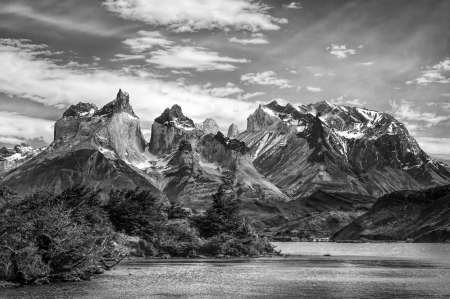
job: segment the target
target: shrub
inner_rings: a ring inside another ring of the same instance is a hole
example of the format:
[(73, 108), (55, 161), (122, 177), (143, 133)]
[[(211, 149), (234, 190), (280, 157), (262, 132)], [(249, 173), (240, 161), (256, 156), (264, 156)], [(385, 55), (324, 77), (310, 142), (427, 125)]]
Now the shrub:
[(8, 200), (0, 209), (0, 244), (1, 248), (0, 261), (0, 277), (13, 280), (26, 278), (32, 280), (37, 277), (55, 273), (73, 270), (91, 266), (99, 260), (107, 249), (107, 244), (113, 234), (106, 213), (101, 206), (99, 191), (81, 186), (75, 186), (64, 191), (59, 194), (45, 190), (38, 191), (21, 199)]

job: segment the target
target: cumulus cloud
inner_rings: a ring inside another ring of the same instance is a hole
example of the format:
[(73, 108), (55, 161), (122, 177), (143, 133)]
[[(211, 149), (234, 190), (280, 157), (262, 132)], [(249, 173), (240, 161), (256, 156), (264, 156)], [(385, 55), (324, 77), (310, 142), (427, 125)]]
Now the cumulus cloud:
[(339, 105), (348, 105), (360, 107), (364, 107), (368, 102), (358, 99), (346, 99), (346, 97), (345, 96), (341, 96), (331, 100), (331, 103)]
[(440, 124), (446, 121), (450, 120), (450, 115), (438, 115), (432, 112), (421, 112), (419, 107), (417, 107), (411, 102), (404, 100), (399, 101), (401, 102), (391, 101), (390, 104), (392, 108), (392, 113), (394, 117), (401, 121), (408, 123), (413, 122), (410, 124), (417, 125), (415, 128), (419, 129), (422, 127), (429, 128), (436, 125)]
[(229, 39), (230, 42), (244, 44), (244, 45), (251, 44), (267, 44), (269, 43), (265, 36), (261, 33), (253, 33), (252, 36), (252, 38), (248, 39), (239, 39), (235, 37)]
[(228, 97), (233, 95), (240, 94), (244, 92), (241, 88), (237, 87), (235, 84), (228, 82), (225, 87), (212, 88), (210, 91), (210, 92), (213, 96), (220, 97)]
[(219, 53), (211, 51), (205, 48), (185, 46), (175, 46), (167, 49), (162, 49), (151, 52), (151, 58), (146, 59), (147, 63), (155, 64), (160, 68), (181, 68), (179, 69), (190, 68), (195, 69), (200, 72), (210, 70), (217, 70), (232, 71), (238, 68), (238, 67), (230, 63), (247, 63), (251, 60), (243, 59), (237, 59), (228, 57), (220, 56)]
[(450, 83), (450, 79), (441, 73), (450, 71), (450, 59), (446, 59), (431, 67), (427, 67), (427, 70), (422, 72), (422, 76), (414, 80), (408, 81), (407, 80), (406, 84), (413, 84), (415, 83), (419, 85), (427, 85), (431, 83), (435, 83), (448, 84)]
[(283, 5), (284, 8), (289, 9), (300, 9), (302, 8), (300, 4), (300, 3), (293, 2), (289, 3), (291, 4)]
[(150, 50), (156, 46), (166, 47), (171, 45), (175, 43), (168, 40), (164, 37), (157, 31), (146, 31), (142, 30), (138, 32), (139, 37), (128, 39), (122, 42), (124, 44), (130, 47), (131, 51), (135, 53), (139, 53)]
[(26, 116), (11, 112), (4, 111), (0, 111), (0, 142), (14, 144), (25, 142), (32, 139), (42, 139), (44, 142), (49, 143), (53, 140), (53, 128), (54, 122), (48, 120)]
[(186, 75), (193, 76), (193, 74), (191, 72), (182, 70), (172, 70), (171, 73), (176, 74), (182, 75)]
[(162, 1), (158, 0), (107, 0), (102, 3), (108, 10), (117, 14), (123, 18), (141, 21), (151, 25), (160, 26), (166, 26), (167, 28), (176, 32), (191, 32), (206, 29), (210, 30), (214, 29), (227, 30), (247, 30), (255, 32), (262, 30), (276, 30), (280, 27), (275, 23), (287, 23), (287, 19), (271, 17), (268, 13), (270, 7), (257, 1), (239, 0), (216, 0), (212, 1), (196, 0), (166, 0)]
[(321, 92), (322, 90), (322, 89), (317, 87), (307, 86), (306, 89), (311, 92)]
[(147, 57), (144, 55), (134, 55), (120, 54), (116, 54), (115, 57), (118, 57), (114, 59), (110, 59), (110, 61), (120, 61), (135, 60), (144, 59)]
[(331, 54), (337, 56), (337, 57), (342, 59), (346, 58), (350, 55), (352, 55), (356, 54), (356, 50), (352, 49), (347, 49), (346, 45), (342, 45), (332, 44), (331, 47), (328, 47), (327, 50), (331, 50), (330, 53)]
[(298, 74), (298, 72), (294, 70), (291, 70), (290, 73), (297, 74)]
[(265, 92), (256, 92), (254, 93), (249, 93), (238, 95), (238, 100), (242, 100), (245, 101), (250, 99), (251, 98), (259, 96), (266, 94)]
[(364, 62), (362, 63), (358, 63), (355, 65), (368, 66), (372, 65), (375, 63), (373, 62)]
[[(138, 76), (128, 72), (111, 70), (104, 68), (98, 68), (94, 71), (86, 72), (81, 68), (58, 65), (53, 61), (36, 56), (31, 52), (8, 45), (0, 45), (0, 86), (0, 91), (11, 96), (16, 96), (59, 108), (65, 108), (80, 101), (93, 102), (99, 107), (114, 99), (119, 88), (129, 91), (131, 103), (136, 113), (141, 117), (141, 121), (151, 123), (166, 108), (178, 103), (182, 107), (185, 114), (197, 121), (203, 120), (208, 116), (214, 115), (219, 123), (229, 123), (234, 122), (243, 127), (245, 126), (245, 116), (253, 112), (256, 107), (254, 103), (228, 98), (219, 98), (206, 93), (191, 91), (188, 86), (179, 86), (177, 82), (164, 82), (150, 76)], [(40, 126), (30, 126), (38, 131), (28, 136), (44, 136), (48, 130)], [(242, 118), (235, 117), (242, 114)]]
[[(134, 55), (120, 54), (115, 54), (116, 58), (111, 61), (127, 60), (146, 59), (146, 62), (157, 65), (158, 68), (173, 68), (177, 69), (190, 68), (198, 70), (196, 71), (219, 70), (232, 71), (239, 68), (231, 63), (247, 63), (251, 60), (243, 59), (238, 59), (220, 56), (219, 53), (211, 51), (208, 49), (199, 47), (175, 45), (174, 42), (168, 40), (158, 32), (142, 31), (138, 32), (139, 37), (126, 40), (122, 42), (130, 48)], [(160, 49), (152, 49), (156, 46)]]
[(241, 80), (242, 82), (246, 82), (246, 84), (269, 85), (278, 86), (281, 88), (289, 88), (293, 87), (290, 80), (277, 78), (276, 73), (272, 71), (265, 71), (267, 72), (257, 73), (249, 73), (241, 76)]

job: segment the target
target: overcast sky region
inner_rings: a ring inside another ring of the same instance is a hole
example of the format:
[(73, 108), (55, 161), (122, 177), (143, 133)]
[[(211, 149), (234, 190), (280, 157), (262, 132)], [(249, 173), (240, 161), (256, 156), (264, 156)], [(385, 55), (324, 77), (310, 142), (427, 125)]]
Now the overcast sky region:
[(153, 120), (166, 108), (178, 103), (185, 114), (198, 123), (211, 116), (219, 123), (221, 130), (226, 130), (231, 123), (236, 123), (242, 132), (246, 126), (246, 118), (262, 103), (267, 103), (275, 99), (281, 103), (289, 102), (296, 105), (327, 101), (337, 104), (361, 107), (389, 113), (404, 123), (426, 152), (437, 159), (450, 163), (450, 0), (308, 0), (296, 1), (270, 0), (78, 0), (1, 0), (0, 8), (0, 146), (10, 146), (23, 142), (39, 147), (53, 140), (53, 124), (72, 103), (91, 102), (100, 107), (115, 98), (119, 88), (129, 92), (132, 106), (140, 118), (143, 131), (148, 140)]

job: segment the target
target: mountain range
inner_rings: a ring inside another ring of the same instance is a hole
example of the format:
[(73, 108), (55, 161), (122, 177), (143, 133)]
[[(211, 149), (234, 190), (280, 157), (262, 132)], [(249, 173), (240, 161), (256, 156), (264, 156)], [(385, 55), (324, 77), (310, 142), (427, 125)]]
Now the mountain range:
[(246, 214), (256, 217), (263, 215), (267, 218), (277, 215), (304, 215), (311, 212), (320, 212), (356, 206), (370, 207), (378, 197), (399, 190), (414, 190), (450, 184), (450, 167), (429, 157), (420, 147), (403, 124), (388, 114), (370, 110), (321, 102), (295, 107), (290, 104), (283, 106), (274, 101), (266, 105), (261, 104), (247, 119), (247, 129), (241, 133), (233, 123), (225, 136), (214, 119), (209, 118), (198, 124), (183, 114), (182, 107), (175, 105), (167, 109), (153, 122), (151, 140), (145, 140), (140, 128), (140, 119), (133, 111), (128, 93), (119, 90), (115, 99), (100, 109), (91, 103), (80, 103), (71, 106), (55, 124), (53, 141), (47, 148), (33, 149), (22, 143), (13, 149), (0, 148), (0, 187), (6, 186), (20, 194), (25, 194), (40, 188), (50, 188), (58, 191), (79, 184), (102, 189), (105, 194), (114, 189), (137, 188), (151, 190), (161, 201), (178, 203), (193, 209), (205, 209), (212, 201), (211, 197), (221, 185), (227, 184), (241, 201)]

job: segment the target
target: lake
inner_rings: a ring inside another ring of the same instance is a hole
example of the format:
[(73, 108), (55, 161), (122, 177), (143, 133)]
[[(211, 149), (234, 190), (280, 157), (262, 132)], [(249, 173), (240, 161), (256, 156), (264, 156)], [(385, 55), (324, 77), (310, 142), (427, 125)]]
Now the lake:
[(285, 254), (301, 255), (282, 258), (236, 259), (223, 259), (201, 260), (197, 259), (177, 260), (128, 260), (115, 270), (99, 276), (89, 282), (64, 283), (16, 289), (0, 290), (0, 298), (317, 298), (450, 298), (450, 244), (371, 243), (359, 244), (333, 243), (272, 243)]

